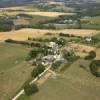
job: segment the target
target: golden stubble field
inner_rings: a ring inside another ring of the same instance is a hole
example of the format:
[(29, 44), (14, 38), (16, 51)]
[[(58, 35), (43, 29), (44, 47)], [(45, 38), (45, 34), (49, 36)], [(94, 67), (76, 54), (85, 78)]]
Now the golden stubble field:
[(95, 34), (99, 32), (95, 30), (88, 30), (82, 29), (84, 30), (76, 29), (71, 29), (57, 30), (52, 30), (40, 29), (36, 29), (26, 28), (24, 29), (19, 30), (15, 31), (5, 32), (0, 32), (0, 40), (12, 39), (17, 40), (27, 40), (29, 36), (30, 37), (33, 38), (40, 37), (49, 32), (54, 33), (60, 33), (61, 32), (67, 34), (72, 34), (78, 36), (82, 36), (82, 37), (95, 35)]
[(75, 15), (75, 13), (69, 13), (55, 12), (49, 12), (37, 11), (39, 10), (34, 11), (34, 10), (30, 8), (29, 10), (29, 8), (21, 7), (13, 7), (15, 8), (11, 7), (9, 8), (0, 8), (0, 16), (6, 15), (5, 14), (9, 16), (13, 16), (18, 14), (22, 14), (35, 15), (43, 16), (52, 17), (57, 17), (61, 15)]
[(76, 55), (77, 55), (83, 58), (88, 55), (90, 51), (96, 51), (96, 48), (92, 46), (81, 44), (76, 43), (72, 43), (71, 42), (70, 47), (74, 49)]
[(73, 49), (75, 52), (75, 54), (83, 58), (88, 55), (90, 51), (95, 51), (96, 53), (96, 58), (94, 59), (100, 60), (100, 48), (96, 48), (96, 47), (82, 44), (76, 43), (72, 43), (69, 45), (72, 49), (73, 47)]
[(57, 17), (61, 15), (73, 15), (75, 13), (67, 13), (55, 12), (23, 12), (18, 11), (14, 12), (10, 12), (12, 13), (6, 12), (6, 14), (10, 16), (19, 14), (23, 14), (34, 15), (44, 16), (51, 17)]

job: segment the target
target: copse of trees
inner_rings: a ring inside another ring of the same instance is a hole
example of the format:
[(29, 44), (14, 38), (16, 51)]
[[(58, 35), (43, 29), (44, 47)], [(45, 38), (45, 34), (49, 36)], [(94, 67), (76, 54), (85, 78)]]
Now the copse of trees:
[(6, 41), (5, 39), (5, 42), (18, 44), (26, 45), (32, 47), (44, 47), (40, 44), (42, 43), (30, 42), (32, 43), (25, 41), (19, 41), (11, 39), (7, 39)]
[(99, 71), (100, 67), (100, 60), (94, 60), (90, 63), (90, 67), (89, 65), (91, 73), (95, 76), (98, 77), (100, 77), (100, 69)]
[(54, 37), (49, 40), (52, 41), (58, 44), (59, 45), (65, 45), (66, 44), (66, 40), (64, 38), (60, 38)]
[(12, 19), (4, 17), (0, 17), (0, 31), (11, 31), (12, 27), (14, 24)]
[(96, 52), (94, 51), (90, 51), (88, 56), (87, 56), (84, 58), (88, 60), (89, 58), (91, 60), (95, 58), (96, 56)]
[(52, 69), (55, 70), (60, 67), (60, 65), (63, 63), (59, 61), (57, 61), (52, 64)]
[(38, 56), (38, 52), (40, 52), (36, 49), (34, 49), (30, 51), (29, 54), (29, 59), (33, 59), (37, 57)]
[(11, 39), (7, 39), (6, 41), (5, 39), (5, 42), (18, 44), (29, 45), (31, 44), (25, 41), (19, 41)]
[(82, 39), (84, 38), (80, 36), (76, 36), (72, 34), (66, 33), (59, 33), (59, 36), (64, 37), (73, 37), (82, 38)]
[(33, 28), (33, 26), (29, 24), (30, 25), (15, 25), (15, 30), (18, 30), (24, 28)]
[(63, 57), (70, 62), (72, 62), (77, 60), (81, 57), (80, 56), (76, 56), (73, 51), (69, 51), (71, 52), (65, 52), (63, 53)]
[(31, 72), (31, 76), (35, 78), (36, 77), (40, 74), (45, 70), (45, 68), (42, 64), (38, 64), (40, 65), (37, 65), (37, 67), (33, 69), (32, 74)]
[(37, 92), (38, 92), (38, 88), (36, 84), (30, 84), (28, 83), (24, 85), (24, 90), (26, 95), (29, 96)]

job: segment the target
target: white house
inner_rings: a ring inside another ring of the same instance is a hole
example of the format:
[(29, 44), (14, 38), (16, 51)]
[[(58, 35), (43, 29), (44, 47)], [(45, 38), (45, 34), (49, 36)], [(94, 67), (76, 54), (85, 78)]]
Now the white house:
[(86, 40), (87, 42), (91, 42), (92, 40), (92, 38), (91, 37), (87, 37)]
[(54, 47), (58, 45), (54, 42), (49, 42), (48, 46), (53, 48)]
[(72, 48), (70, 47), (64, 47), (64, 50), (68, 52), (72, 51)]

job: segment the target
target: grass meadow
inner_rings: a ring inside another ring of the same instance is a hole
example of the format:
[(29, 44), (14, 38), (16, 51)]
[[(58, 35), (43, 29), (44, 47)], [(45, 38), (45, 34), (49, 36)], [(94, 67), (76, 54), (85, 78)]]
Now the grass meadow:
[(10, 44), (4, 43), (0, 43), (0, 100), (7, 100), (12, 99), (10, 98), (16, 94), (16, 93), (24, 83), (30, 76), (30, 73), (33, 67), (25, 61), (26, 56), (27, 57), (29, 50), (28, 48), (21, 46), (23, 45)]
[(69, 100), (99, 100), (100, 98), (100, 94), (99, 96), (100, 90), (100, 79), (95, 77), (87, 70), (80, 68), (80, 64), (85, 64), (86, 67), (88, 67), (90, 62), (91, 61), (79, 60), (75, 62), (64, 72), (65, 73), (60, 74), (56, 77), (50, 78), (40, 87), (40, 91), (37, 93), (29, 97), (23, 95), (17, 100), (66, 100), (64, 99)]

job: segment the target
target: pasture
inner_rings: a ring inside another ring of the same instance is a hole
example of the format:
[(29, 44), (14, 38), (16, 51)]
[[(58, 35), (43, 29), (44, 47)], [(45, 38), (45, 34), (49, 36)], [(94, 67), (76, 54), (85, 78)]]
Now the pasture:
[(100, 83), (100, 79), (93, 76), (89, 71), (82, 68), (80, 68), (80, 64), (84, 64), (87, 68), (88, 67), (90, 62), (88, 61), (83, 60), (79, 60), (75, 62), (63, 73), (62, 74), (58, 74), (58, 76), (54, 78), (55, 77), (51, 77), (41, 86), (40, 87), (40, 91), (37, 93), (29, 97), (23, 95), (17, 100), (66, 100), (64, 99), (69, 100), (86, 100), (84, 99), (89, 100), (99, 100), (100, 98), (100, 85), (99, 87)]
[(30, 37), (40, 37), (49, 32), (52, 33), (59, 33), (72, 34), (76, 36), (82, 36), (82, 37), (95, 35), (98, 31), (94, 30), (88, 30), (82, 29), (84, 30), (76, 29), (71, 29), (57, 30), (52, 30), (40, 29), (36, 29), (26, 28), (24, 29), (19, 30), (15, 31), (5, 32), (0, 32), (0, 40), (12, 39), (17, 40), (27, 40), (29, 36)]
[(100, 16), (88, 17), (84, 16), (86, 17), (82, 17), (84, 18), (80, 19), (81, 21), (82, 28), (92, 29), (96, 29), (100, 30)]
[(93, 17), (83, 17), (81, 20), (81, 21), (90, 23), (91, 24), (100, 24), (100, 16), (97, 16)]
[(11, 97), (15, 95), (18, 90), (19, 90), (26, 80), (28, 80), (30, 76), (30, 73), (33, 67), (27, 62), (26, 63), (25, 59), (27, 56), (29, 52), (29, 49), (25, 47), (24, 47), (21, 45), (10, 44), (4, 43), (0, 43), (0, 100), (7, 100), (11, 99)]

